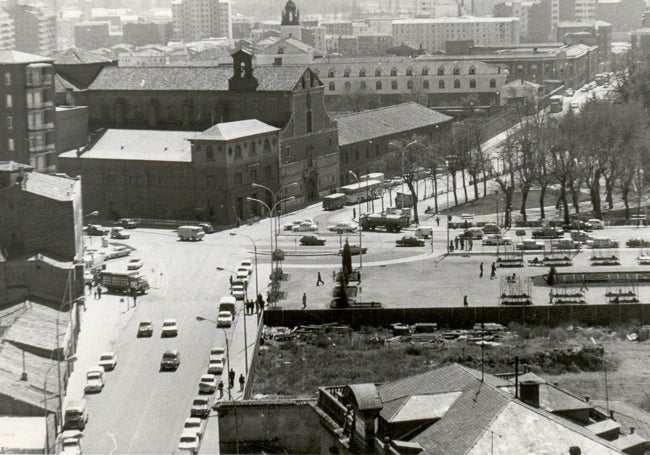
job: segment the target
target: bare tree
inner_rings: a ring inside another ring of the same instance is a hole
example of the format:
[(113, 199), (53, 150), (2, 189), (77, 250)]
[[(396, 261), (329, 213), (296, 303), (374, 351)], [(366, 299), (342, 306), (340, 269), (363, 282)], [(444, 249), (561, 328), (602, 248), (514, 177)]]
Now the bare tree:
[(498, 150), (492, 162), (491, 174), (505, 197), (506, 206), (505, 211), (504, 226), (511, 227), (511, 214), (515, 183), (515, 175), (517, 164), (517, 146), (516, 142), (512, 136), (508, 135), (505, 141)]

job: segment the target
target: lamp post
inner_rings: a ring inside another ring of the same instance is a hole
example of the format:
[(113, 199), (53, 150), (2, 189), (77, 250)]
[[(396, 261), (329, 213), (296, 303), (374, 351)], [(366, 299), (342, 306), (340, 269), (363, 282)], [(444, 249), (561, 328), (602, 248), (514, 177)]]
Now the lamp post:
[[(279, 195), (288, 188), (299, 185), (294, 181), (293, 183), (286, 184), (282, 186), (275, 192), (267, 186), (260, 184), (256, 183), (252, 183), (252, 187), (256, 188), (260, 188), (266, 190), (270, 194), (272, 198), (271, 203), (274, 208), (278, 200)], [(280, 216), (278, 216), (276, 228), (276, 231), (279, 232)], [(291, 199), (285, 199), (283, 202), (290, 200)], [(272, 217), (272, 215), (269, 216)]]
[[(363, 268), (362, 267), (362, 258), (363, 254), (362, 245), (362, 237), (361, 214), (361, 206), (360, 201), (357, 197), (358, 209), (358, 220), (359, 242), (359, 254), (360, 258), (359, 269)], [(351, 169), (347, 172), (354, 177), (360, 185), (360, 180), (358, 176)]]
[[(198, 315), (195, 317), (197, 321), (203, 321), (212, 322), (216, 328), (222, 330), (224, 334), (226, 345), (227, 370), (228, 374), (230, 371), (230, 364), (229, 347), (229, 343), (227, 334), (226, 330), (218, 326), (217, 322), (213, 320)], [(232, 399), (231, 393), (231, 389), (228, 383), (228, 398), (230, 402)]]
[[(52, 369), (60, 363), (58, 359), (55, 364), (51, 365), (46, 372), (44, 376), (43, 392), (44, 404), (44, 413), (46, 429), (46, 452), (50, 454), (49, 433), (47, 418), (48, 414), (47, 401), (47, 381), (48, 375)], [(59, 385), (58, 391), (59, 399), (59, 407), (57, 415), (57, 428), (60, 423), (60, 421), (62, 418), (62, 403), (60, 397), (61, 390)], [(69, 362), (77, 360), (76, 356), (72, 356), (64, 360)]]
[[(417, 140), (413, 140), (405, 145), (402, 149), (401, 154), (401, 176), (402, 180), (401, 185), (401, 192), (402, 196), (401, 203), (401, 209), (404, 205), (404, 155), (409, 146), (417, 143)], [(388, 144), (399, 147), (400, 145), (398, 142), (392, 141)]]

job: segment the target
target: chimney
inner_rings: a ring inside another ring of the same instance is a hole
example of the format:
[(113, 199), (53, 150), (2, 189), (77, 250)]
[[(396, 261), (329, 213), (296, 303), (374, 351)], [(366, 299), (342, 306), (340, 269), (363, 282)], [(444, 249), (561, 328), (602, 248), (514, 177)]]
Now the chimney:
[(614, 410), (609, 410), (610, 418), (612, 420), (616, 420), (614, 414)]
[(539, 408), (539, 383), (535, 381), (527, 381), (521, 381), (519, 384), (519, 396), (522, 401), (530, 405)]
[(630, 434), (634, 434), (635, 430), (635, 427), (630, 427)]
[(588, 404), (590, 401), (590, 396), (588, 395), (587, 394), (584, 398), (584, 399)]
[(581, 451), (580, 447), (576, 446), (573, 446), (569, 448), (569, 455), (581, 455)]

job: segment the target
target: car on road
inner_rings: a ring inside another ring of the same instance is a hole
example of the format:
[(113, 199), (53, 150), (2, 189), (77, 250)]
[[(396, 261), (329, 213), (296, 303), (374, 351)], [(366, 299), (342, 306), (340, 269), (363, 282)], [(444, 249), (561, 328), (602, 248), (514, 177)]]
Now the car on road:
[(580, 242), (584, 244), (590, 243), (594, 238), (586, 232), (581, 230), (575, 230), (570, 232), (570, 236), (571, 240)]
[(520, 243), (516, 243), (516, 248), (522, 250), (543, 250), (545, 246), (543, 242), (530, 239), (525, 239)]
[(596, 230), (600, 230), (605, 228), (605, 225), (603, 221), (599, 219), (589, 219), (588, 222), (589, 223), (592, 225), (592, 229)]
[(180, 352), (176, 349), (169, 349), (164, 352), (161, 360), (160, 369), (163, 370), (176, 370), (179, 366), (181, 361)]
[(235, 277), (233, 281), (234, 284), (241, 284), (245, 286), (245, 287), (248, 286), (249, 274), (247, 269), (241, 268), (243, 269), (238, 269)]
[(117, 357), (115, 352), (105, 352), (100, 355), (99, 364), (102, 367), (107, 371), (111, 371), (116, 367), (117, 361)]
[(289, 222), (288, 222), (283, 225), (283, 230), (288, 231), (292, 231), (294, 226), (300, 225), (302, 223), (306, 221), (309, 222), (311, 222), (311, 220), (293, 220)]
[(224, 367), (224, 363), (222, 358), (219, 358), (211, 356), (209, 361), (207, 373), (214, 375), (219, 375), (223, 373)]
[(217, 380), (215, 374), (205, 374), (200, 377), (199, 383), (199, 393), (210, 394), (214, 393), (217, 387)]
[(61, 450), (60, 455), (82, 455), (82, 447), (81, 440), (84, 434), (78, 430), (68, 430), (63, 432), (60, 436), (61, 442)]
[(178, 449), (180, 453), (186, 453), (197, 454), (199, 450), (200, 442), (199, 437), (196, 432), (190, 431), (184, 431), (181, 435), (179, 440)]
[(293, 231), (291, 232), (314, 232), (318, 231), (318, 226), (314, 223), (310, 221), (302, 221), (301, 223), (293, 226), (291, 230)]
[(129, 218), (123, 218), (114, 223), (114, 226), (119, 226), (128, 229), (133, 229), (138, 227), (138, 223), (134, 220)]
[(619, 248), (619, 241), (615, 240), (605, 237), (595, 237), (590, 243), (591, 248)]
[(645, 248), (650, 247), (650, 240), (648, 240), (641, 238), (632, 238), (628, 240), (627, 239), (626, 245), (627, 247), (634, 248)]
[(348, 222), (340, 222), (333, 225), (328, 226), (328, 230), (332, 232), (335, 232), (340, 234), (343, 233), (352, 233), (357, 231), (358, 230), (358, 226)]
[(94, 277), (93, 273), (89, 270), (84, 270), (84, 282), (86, 285), (93, 282), (94, 281)]
[(217, 356), (221, 356), (219, 357), (223, 358), (225, 351), (223, 347), (212, 347), (210, 353), (210, 357)]
[(465, 239), (481, 240), (485, 234), (482, 228), (478, 228), (476, 227), (474, 228), (469, 228), (465, 230), (461, 236)]
[(404, 236), (400, 239), (396, 240), (396, 246), (400, 247), (416, 247), (423, 246), (425, 245), (425, 241), (414, 236)]
[(229, 311), (221, 311), (218, 313), (217, 322), (217, 327), (230, 327), (232, 324), (233, 320), (232, 313)]
[(245, 298), (245, 289), (243, 285), (235, 284), (232, 285), (231, 292), (232, 296), (234, 296), (236, 300), (244, 300)]
[(192, 432), (198, 435), (199, 438), (201, 438), (203, 431), (203, 421), (199, 418), (194, 417), (190, 417), (185, 420), (183, 428), (183, 432)]
[(568, 225), (564, 226), (564, 230), (567, 231), (580, 230), (590, 232), (594, 229), (591, 223), (583, 221), (584, 220), (572, 220)]
[(84, 228), (85, 231), (88, 236), (105, 236), (110, 234), (110, 229), (106, 228), (102, 227), (104, 226), (91, 224)]
[(140, 258), (134, 258), (130, 259), (127, 265), (127, 270), (137, 270), (143, 267), (143, 260)]
[(178, 335), (178, 328), (177, 323), (175, 319), (167, 319), (163, 321), (161, 336), (164, 337), (174, 337)]
[[(353, 255), (366, 254), (368, 249), (367, 247), (360, 248), (358, 245), (350, 245), (350, 254)], [(343, 249), (339, 249), (338, 255), (342, 255), (343, 253)]]
[(130, 234), (126, 233), (123, 227), (113, 227), (110, 233), (110, 237), (113, 239), (128, 239), (130, 238)]
[(84, 389), (84, 393), (97, 393), (101, 392), (104, 386), (104, 368), (100, 366), (95, 366), (90, 368), (89, 368), (86, 374), (86, 383)]
[(144, 320), (146, 321), (141, 321), (138, 326), (137, 335), (137, 337), (151, 337), (153, 334), (153, 325), (151, 320)]
[(321, 246), (325, 244), (327, 239), (323, 239), (313, 235), (306, 235), (308, 236), (303, 236), (300, 240), (300, 244), (306, 246)]
[(208, 234), (216, 232), (215, 231), (214, 227), (209, 223), (205, 222), (198, 223), (198, 226), (201, 227), (204, 232), (204, 233)]
[(245, 269), (248, 271), (249, 276), (253, 273), (254, 265), (253, 261), (250, 259), (244, 259), (239, 262), (238, 266), (238, 270)]
[(532, 238), (559, 238), (564, 236), (564, 231), (560, 228), (547, 226), (547, 227), (538, 228), (532, 231)]
[(483, 229), (483, 234), (487, 235), (488, 234), (501, 234), (502, 232), (501, 228), (496, 224), (492, 223), (488, 223), (481, 227), (482, 231)]
[(483, 236), (482, 241), (482, 245), (511, 245), (513, 240), (509, 237), (505, 237), (500, 234), (491, 234)]
[(105, 255), (106, 259), (114, 259), (130, 255), (131, 251), (128, 247), (122, 245), (120, 246), (113, 246), (106, 251)]
[(209, 414), (210, 410), (209, 398), (202, 396), (196, 396), (193, 400), (190, 413), (191, 417), (207, 418)]

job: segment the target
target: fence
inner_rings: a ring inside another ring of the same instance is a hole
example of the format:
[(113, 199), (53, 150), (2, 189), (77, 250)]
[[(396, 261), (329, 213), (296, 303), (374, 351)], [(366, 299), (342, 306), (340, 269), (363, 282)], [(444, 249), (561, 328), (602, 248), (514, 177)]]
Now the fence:
[[(257, 364), (254, 360), (256, 355), (259, 351), (260, 345), (260, 341), (262, 338), (264, 323), (260, 323), (259, 323), (257, 327), (254, 346), (249, 368), (248, 375), (246, 379), (243, 398), (245, 399), (249, 399), (253, 385), (253, 381), (250, 379), (255, 377), (255, 369)], [(257, 317), (257, 315), (252, 315), (251, 317)], [(263, 322), (263, 319), (259, 321)]]

